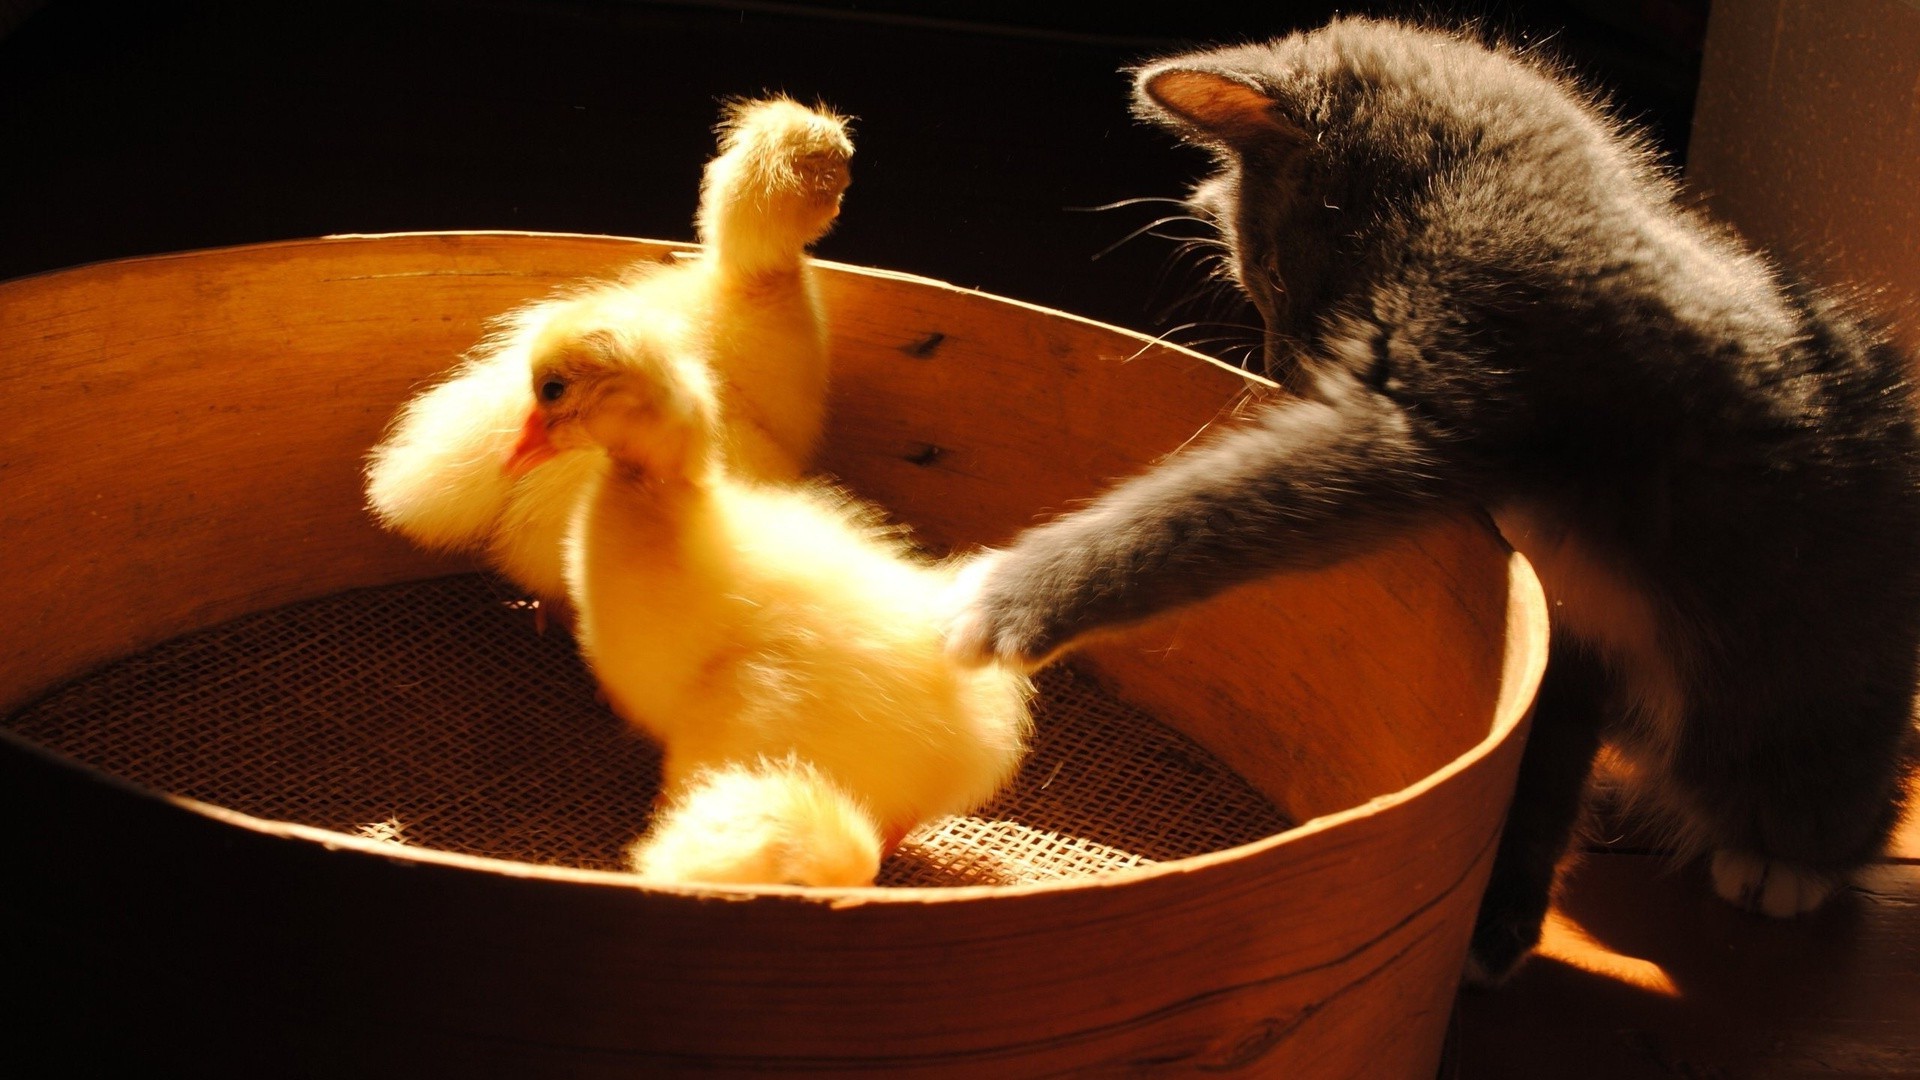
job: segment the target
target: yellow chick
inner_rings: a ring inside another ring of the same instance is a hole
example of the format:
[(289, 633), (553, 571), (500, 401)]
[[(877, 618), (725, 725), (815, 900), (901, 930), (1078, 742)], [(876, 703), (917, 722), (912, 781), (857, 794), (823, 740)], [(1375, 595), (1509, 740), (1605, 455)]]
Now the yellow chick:
[(732, 763), (699, 772), (656, 815), (649, 832), (629, 849), (633, 870), (649, 881), (665, 883), (770, 884), (852, 887), (872, 884), (880, 866), (882, 841), (870, 816), (851, 796), (809, 764), (791, 756), (783, 759)]
[(735, 478), (725, 466), (718, 387), (704, 363), (636, 325), (580, 326), (548, 328), (534, 348), (528, 411), (510, 468), (537, 471), (579, 456), (596, 463), (568, 532), (567, 577), (580, 645), (613, 709), (664, 744), (665, 792), (673, 798), (707, 768), (793, 753), (868, 807), (888, 848), (920, 821), (969, 809), (988, 799), (1012, 774), (1029, 738), (1027, 678), (998, 667), (962, 668), (947, 659), (938, 622), (950, 572), (917, 559), (872, 511), (825, 484), (769, 485)]
[(481, 550), (493, 565), (544, 602), (565, 600), (560, 545), (572, 507), (596, 464), (586, 455), (514, 478), (503, 470), (525, 414), (526, 375), (535, 344), (555, 325), (644, 326), (652, 338), (709, 358), (725, 420), (720, 440), (725, 457), (741, 474), (783, 481), (800, 478), (811, 462), (823, 423), (829, 368), (824, 321), (806, 250), (834, 223), (847, 185), (852, 147), (844, 118), (782, 98), (730, 104), (719, 128), (719, 153), (705, 168), (697, 223), (703, 254), (677, 263), (638, 265), (615, 280), (584, 285), (510, 313), (448, 378), (406, 404), (368, 460), (366, 490), (369, 507), (382, 523), (434, 551)]

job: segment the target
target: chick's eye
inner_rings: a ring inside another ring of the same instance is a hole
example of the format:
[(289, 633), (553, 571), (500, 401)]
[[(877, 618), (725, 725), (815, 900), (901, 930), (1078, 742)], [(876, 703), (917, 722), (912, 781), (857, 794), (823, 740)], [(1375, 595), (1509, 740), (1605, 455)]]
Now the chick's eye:
[(567, 387), (566, 381), (556, 378), (550, 378), (541, 382), (538, 388), (538, 396), (544, 402), (555, 402), (565, 395)]

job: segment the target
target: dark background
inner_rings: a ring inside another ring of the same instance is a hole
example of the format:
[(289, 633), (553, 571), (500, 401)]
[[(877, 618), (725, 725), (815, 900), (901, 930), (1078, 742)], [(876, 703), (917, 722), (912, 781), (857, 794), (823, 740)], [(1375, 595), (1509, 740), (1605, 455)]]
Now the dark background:
[[(1154, 332), (1196, 316), (1188, 297), (1199, 273), (1172, 265), (1173, 244), (1149, 236), (1093, 256), (1165, 210), (1148, 204), (1094, 214), (1069, 210), (1135, 196), (1179, 194), (1204, 159), (1130, 119), (1124, 65), (1198, 44), (1259, 38), (1322, 22), (1336, 7), (1318, 0), (1155, 4), (1133, 15), (1102, 6), (1025, 3), (663, 3), (640, 0), (150, 0), (0, 0), (0, 278), (129, 255), (346, 232), (457, 229), (557, 230), (687, 239), (719, 98), (776, 89), (856, 115), (855, 179), (840, 227), (817, 249), (822, 257), (912, 271)], [(1478, 18), (1512, 38), (1548, 44), (1654, 131), (1678, 163), (1684, 156), (1707, 0), (1488, 3), (1351, 3), (1343, 11)]]

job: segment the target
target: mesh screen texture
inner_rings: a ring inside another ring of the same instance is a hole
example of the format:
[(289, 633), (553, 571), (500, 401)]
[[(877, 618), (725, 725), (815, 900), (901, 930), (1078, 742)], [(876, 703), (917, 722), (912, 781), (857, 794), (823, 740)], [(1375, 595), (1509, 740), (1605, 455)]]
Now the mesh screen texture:
[[(657, 788), (659, 753), (596, 699), (593, 680), (564, 632), (536, 633), (532, 616), (500, 581), (481, 575), (463, 575), (343, 593), (246, 617), (166, 642), (77, 678), (6, 719), (12, 730), (61, 754), (154, 790), (190, 797), (253, 815), (404, 844), (531, 863), (623, 870), (625, 848), (644, 830)], [(910, 836), (881, 869), (880, 885), (931, 886), (1036, 882), (1096, 874), (1219, 850), (1273, 834), (1290, 826), (1269, 801), (1194, 742), (1112, 697), (1086, 676), (1057, 665), (1038, 678), (1035, 745), (1014, 782), (973, 814), (930, 822)]]

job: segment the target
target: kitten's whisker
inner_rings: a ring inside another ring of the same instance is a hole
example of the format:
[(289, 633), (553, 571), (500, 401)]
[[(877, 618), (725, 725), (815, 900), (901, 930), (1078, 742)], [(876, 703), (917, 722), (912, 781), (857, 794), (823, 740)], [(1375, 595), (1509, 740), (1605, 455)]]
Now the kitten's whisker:
[(1202, 286), (1193, 287), (1152, 313), (1152, 320), (1157, 323), (1163, 322), (1175, 312), (1191, 305), (1199, 299)]
[(1186, 250), (1195, 246), (1202, 246), (1202, 248), (1225, 248), (1228, 243), (1212, 233), (1181, 234), (1177, 233), (1153, 233), (1164, 240), (1173, 240), (1176, 250)]
[(1140, 348), (1122, 360), (1122, 364), (1132, 362), (1156, 345), (1169, 344), (1171, 335), (1201, 324), (1189, 323), (1166, 330), (1143, 343)]
[(1090, 206), (1070, 206), (1063, 208), (1070, 212), (1099, 212), (1148, 203), (1156, 203), (1180, 205), (1186, 205), (1186, 200), (1181, 198), (1158, 196), (1143, 196), (1118, 200), (1105, 204)]
[(1189, 273), (1203, 281), (1212, 277), (1212, 267), (1217, 257), (1208, 252), (1190, 251), (1177, 253), (1168, 262), (1168, 269), (1179, 268), (1184, 272)]
[(1171, 215), (1154, 221), (1131, 232), (1106, 248), (1092, 256), (1092, 260), (1098, 260), (1127, 243), (1164, 225), (1184, 220), (1197, 222), (1201, 220), (1190, 215)]
[(1150, 231), (1147, 233), (1155, 238), (1185, 243), (1201, 239), (1196, 237), (1188, 237), (1155, 231)]
[(1156, 321), (1163, 321), (1176, 305), (1197, 296), (1195, 289), (1206, 287), (1207, 279), (1212, 276), (1207, 269), (1209, 264), (1222, 258), (1221, 252), (1214, 249), (1217, 242), (1209, 238), (1185, 238), (1176, 244), (1172, 254), (1163, 262), (1153, 283), (1154, 295), (1160, 295), (1168, 286), (1177, 270), (1181, 277), (1196, 277), (1200, 279), (1194, 286), (1182, 292), (1182, 298), (1155, 314)]
[(1183, 347), (1202, 352), (1208, 355), (1223, 359), (1248, 348), (1250, 344), (1242, 339), (1230, 341), (1216, 338), (1194, 341), (1181, 341), (1177, 343)]
[(1167, 261), (1169, 268), (1191, 261), (1196, 268), (1205, 267), (1211, 262), (1224, 260), (1227, 254), (1215, 247), (1213, 242), (1194, 239), (1189, 239), (1177, 245)]
[(1195, 237), (1180, 238), (1181, 242), (1176, 247), (1175, 252), (1176, 256), (1183, 255), (1195, 251), (1206, 251), (1210, 250), (1225, 258), (1226, 244), (1216, 236), (1197, 236)]
[[(1153, 288), (1157, 291), (1166, 285), (1176, 269), (1185, 274), (1192, 271), (1182, 263), (1191, 255), (1199, 260), (1191, 269), (1199, 269), (1205, 266), (1207, 259), (1219, 257), (1211, 253), (1203, 252), (1194, 256), (1194, 250), (1183, 245), (1161, 268), (1154, 282)], [(1202, 280), (1186, 292), (1178, 303), (1197, 298), (1197, 289), (1207, 287), (1206, 279), (1209, 275), (1203, 271), (1200, 275)], [(1161, 311), (1157, 318), (1164, 319), (1171, 309)]]
[(1209, 336), (1192, 339), (1196, 343), (1210, 343), (1230, 342), (1241, 345), (1248, 341), (1249, 332), (1258, 333), (1253, 328), (1205, 322), (1189, 323), (1190, 326), (1210, 328), (1222, 332)]
[[(1220, 315), (1227, 311), (1245, 311), (1247, 304), (1244, 295), (1228, 281), (1215, 277), (1198, 282), (1192, 290), (1156, 315), (1156, 319), (1165, 320), (1177, 307), (1200, 302), (1203, 298), (1209, 301), (1205, 308), (1208, 318), (1203, 320), (1210, 325), (1231, 325)], [(1264, 327), (1248, 327), (1258, 333), (1264, 333)]]
[(1243, 401), (1243, 395), (1247, 392), (1243, 390), (1240, 395), (1236, 395), (1225, 403), (1204, 423), (1175, 449), (1175, 453), (1181, 452), (1223, 420), (1238, 417), (1238, 410)]
[(1187, 325), (1197, 327), (1206, 327), (1226, 331), (1240, 331), (1258, 334), (1264, 334), (1266, 329), (1264, 325), (1256, 323), (1237, 322), (1220, 319), (1195, 320)]

